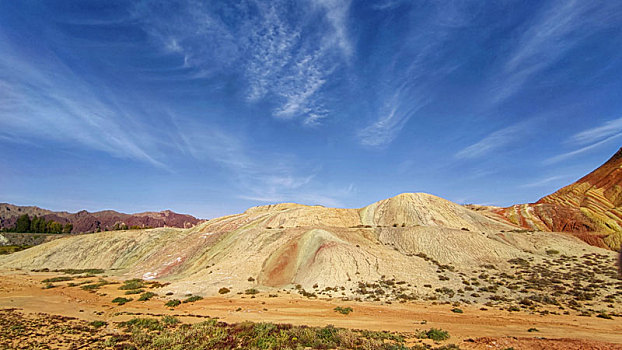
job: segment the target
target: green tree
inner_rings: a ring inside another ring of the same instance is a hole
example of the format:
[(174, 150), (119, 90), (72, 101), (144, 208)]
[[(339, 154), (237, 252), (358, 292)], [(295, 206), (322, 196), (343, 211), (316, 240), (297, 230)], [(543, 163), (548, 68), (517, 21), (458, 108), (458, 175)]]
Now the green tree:
[(63, 229), (63, 225), (60, 223), (50, 220), (47, 224), (47, 229), (48, 233), (53, 233), (58, 234), (62, 233)]
[(42, 233), (47, 233), (47, 221), (45, 218), (41, 218), (36, 229), (37, 232)]
[(17, 232), (23, 233), (25, 232), (29, 232), (30, 230), (31, 221), (28, 215), (26, 214), (22, 214), (24, 215), (19, 216), (16, 223), (15, 230)]
[(66, 223), (68, 224), (65, 224), (63, 229), (63, 233), (71, 233), (72, 229), (73, 229), (73, 225), (70, 223)]
[(32, 219), (30, 224), (30, 228), (29, 232), (36, 233), (38, 232), (38, 226), (41, 219), (37, 216), (35, 215)]

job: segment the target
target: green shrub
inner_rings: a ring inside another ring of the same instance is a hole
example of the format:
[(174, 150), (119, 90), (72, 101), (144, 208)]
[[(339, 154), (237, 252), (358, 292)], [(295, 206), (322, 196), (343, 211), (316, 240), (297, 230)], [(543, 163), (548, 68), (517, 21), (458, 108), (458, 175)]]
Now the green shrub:
[(430, 330), (426, 331), (421, 331), (416, 334), (416, 337), (420, 339), (431, 339), (435, 341), (442, 341), (446, 340), (450, 338), (450, 336), (448, 332), (440, 329), (432, 328)]
[(142, 294), (141, 295), (138, 300), (139, 301), (146, 301), (151, 299), (153, 297), (158, 295), (152, 292), (147, 292)]
[(184, 300), (183, 303), (189, 303), (204, 299), (200, 296), (190, 296), (190, 297)]
[(530, 328), (526, 331), (531, 332), (538, 332), (540, 331), (536, 328)]
[(145, 292), (144, 289), (134, 289), (132, 290), (128, 290), (124, 293), (125, 295), (140, 294)]
[(547, 249), (546, 252), (546, 254), (551, 255), (555, 255), (561, 253), (557, 250), (553, 249)]
[(90, 325), (95, 328), (100, 328), (106, 326), (108, 323), (104, 321), (98, 320), (90, 322)]
[(107, 281), (100, 278), (100, 280), (96, 283), (89, 284), (85, 284), (80, 287), (81, 289), (89, 291), (96, 290), (105, 285), (106, 285), (111, 283)]
[(332, 309), (336, 312), (338, 312), (342, 314), (347, 315), (353, 311), (354, 310), (350, 307), (346, 307), (344, 308), (339, 306)]
[(130, 279), (132, 280), (127, 280), (123, 282), (123, 285), (118, 289), (123, 290), (131, 290), (140, 289), (145, 287), (144, 282), (143, 280), (139, 279)]
[(161, 320), (164, 325), (176, 325), (180, 323), (180, 321), (175, 317), (167, 315), (164, 315)]
[(458, 313), (462, 314), (463, 312), (463, 310), (459, 308), (453, 308), (451, 311), (455, 313)]
[(612, 318), (612, 316), (608, 314), (608, 313), (604, 311), (600, 311), (597, 315), (596, 317), (600, 318), (607, 319), (611, 320)]
[(74, 280), (73, 279), (72, 277), (64, 276), (58, 276), (60, 277), (55, 277), (42, 280), (42, 283), (61, 282)]
[(149, 318), (133, 318), (128, 321), (119, 323), (121, 326), (129, 329), (134, 328), (153, 330), (163, 330), (163, 326), (157, 319)]
[(259, 291), (257, 289), (253, 288), (249, 289), (248, 288), (245, 292), (245, 294), (252, 295), (259, 293)]
[(54, 272), (62, 272), (66, 274), (101, 274), (105, 272), (103, 269), (62, 269), (58, 270), (54, 270)]
[(165, 303), (165, 306), (170, 307), (175, 307), (180, 305), (181, 303), (181, 301), (177, 299), (172, 299)]
[(227, 288), (223, 287), (224, 288), (220, 288), (218, 291), (219, 294), (225, 294), (230, 292), (231, 291)]
[(124, 304), (129, 302), (133, 300), (134, 299), (128, 298), (130, 299), (122, 297), (118, 297), (112, 300), (113, 303), (117, 303), (119, 305), (124, 305)]

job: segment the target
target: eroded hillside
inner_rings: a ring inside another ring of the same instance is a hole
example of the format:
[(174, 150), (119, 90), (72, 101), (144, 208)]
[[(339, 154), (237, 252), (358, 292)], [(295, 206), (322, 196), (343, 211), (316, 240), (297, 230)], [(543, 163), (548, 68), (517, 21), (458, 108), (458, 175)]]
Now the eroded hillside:
[(571, 235), (545, 232), (525, 232), (517, 226), (498, 221), (435, 196), (420, 193), (400, 195), (360, 209), (340, 209), (289, 204), (254, 207), (243, 213), (211, 220), (190, 229), (166, 228), (99, 233), (61, 239), (0, 258), (0, 266), (7, 268), (34, 269), (102, 268), (117, 276), (170, 282), (165, 291), (174, 295), (198, 294), (210, 295), (225, 287), (234, 292), (243, 292), (253, 288), (262, 291), (289, 290), (313, 297), (322, 295), (373, 301), (393, 301), (423, 299), (477, 302), (533, 300), (537, 305), (555, 292), (554, 300), (574, 299), (576, 290), (590, 290), (586, 299), (605, 303), (621, 284), (616, 280), (614, 252), (587, 245)]

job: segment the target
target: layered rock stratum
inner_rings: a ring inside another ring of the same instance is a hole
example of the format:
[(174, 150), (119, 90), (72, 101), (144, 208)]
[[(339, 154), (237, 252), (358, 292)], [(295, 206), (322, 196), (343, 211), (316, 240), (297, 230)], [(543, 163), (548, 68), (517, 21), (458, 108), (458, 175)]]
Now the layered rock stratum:
[[(530, 230), (564, 232), (573, 232), (584, 238), (588, 243), (617, 250), (621, 249), (622, 235), (622, 148), (600, 167), (572, 184), (562, 188), (555, 192), (542, 198), (534, 203), (514, 205), (506, 208), (490, 208), (491, 212), (505, 218), (509, 222)], [(596, 233), (596, 235), (582, 234), (580, 233)]]

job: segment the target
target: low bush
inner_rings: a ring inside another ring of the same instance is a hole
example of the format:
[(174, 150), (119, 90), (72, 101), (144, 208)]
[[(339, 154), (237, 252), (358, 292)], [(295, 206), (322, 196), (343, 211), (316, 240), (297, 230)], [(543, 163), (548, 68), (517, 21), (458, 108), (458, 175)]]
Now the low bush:
[(342, 307), (338, 306), (333, 309), (334, 311), (342, 314), (347, 315), (352, 312), (353, 312), (353, 309), (350, 307)]
[(42, 283), (46, 283), (59, 282), (69, 281), (73, 280), (73, 278), (68, 276), (58, 276), (60, 277), (55, 277), (42, 280)]
[(118, 289), (123, 290), (133, 290), (140, 289), (145, 287), (144, 282), (143, 280), (139, 279), (130, 279), (132, 280), (127, 280), (123, 282), (123, 285)]
[(118, 298), (116, 298), (112, 300), (113, 303), (117, 303), (119, 305), (123, 305), (133, 300), (132, 298), (117, 297)]
[(103, 274), (105, 271), (102, 269), (62, 269), (58, 270), (54, 270), (54, 272), (61, 272), (67, 274)]
[(182, 321), (180, 321), (175, 317), (167, 315), (164, 315), (161, 320), (164, 325), (169, 325), (173, 326), (178, 324)]
[(204, 299), (200, 296), (191, 296), (189, 297), (182, 302), (185, 303), (189, 303)]
[(145, 301), (149, 300), (155, 296), (157, 296), (158, 295), (152, 292), (146, 292), (142, 294), (141, 295), (138, 300), (139, 301)]
[(128, 290), (124, 293), (125, 295), (140, 294), (145, 292), (145, 290), (143, 289), (131, 289), (133, 290)]
[(165, 303), (165, 306), (170, 307), (175, 307), (180, 305), (181, 303), (181, 301), (177, 299), (172, 299)]
[(133, 318), (125, 322), (122, 322), (119, 324), (127, 329), (137, 328), (141, 329), (154, 330), (163, 330), (163, 326), (157, 319), (149, 318)]
[(450, 338), (450, 336), (448, 332), (440, 329), (432, 328), (430, 330), (426, 331), (421, 331), (416, 334), (417, 338), (422, 339), (431, 339), (435, 341), (442, 341), (446, 340)]
[(226, 294), (230, 292), (231, 291), (227, 288), (223, 287), (224, 288), (220, 288), (218, 291), (219, 294)]
[(90, 325), (95, 328), (100, 328), (106, 326), (108, 323), (104, 321), (98, 320), (90, 322)]

